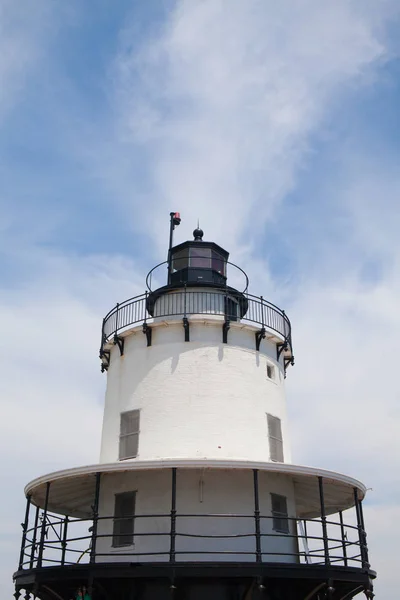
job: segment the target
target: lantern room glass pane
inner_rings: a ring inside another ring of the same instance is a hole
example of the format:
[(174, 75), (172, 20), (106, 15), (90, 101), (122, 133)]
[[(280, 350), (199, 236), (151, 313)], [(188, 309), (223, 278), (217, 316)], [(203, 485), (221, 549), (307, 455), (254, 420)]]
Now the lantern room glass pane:
[(190, 267), (197, 268), (204, 268), (211, 269), (211, 248), (201, 248), (203, 247), (195, 248), (191, 247), (190, 250)]
[(225, 276), (226, 276), (226, 262), (222, 255), (221, 255), (217, 252), (213, 250), (212, 253), (212, 269)]
[(189, 264), (189, 250), (187, 249), (183, 249), (173, 254), (172, 259), (172, 271), (178, 271), (187, 268)]

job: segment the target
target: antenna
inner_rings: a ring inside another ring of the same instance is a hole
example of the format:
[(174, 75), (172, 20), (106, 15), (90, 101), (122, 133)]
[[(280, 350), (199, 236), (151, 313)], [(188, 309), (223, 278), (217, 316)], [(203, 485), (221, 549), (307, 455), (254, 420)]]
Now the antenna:
[(180, 212), (170, 212), (170, 227), (169, 244), (167, 262), (168, 260), (168, 285), (170, 284), (171, 266), (171, 249), (173, 245), (173, 232), (176, 226), (177, 226), (181, 223)]

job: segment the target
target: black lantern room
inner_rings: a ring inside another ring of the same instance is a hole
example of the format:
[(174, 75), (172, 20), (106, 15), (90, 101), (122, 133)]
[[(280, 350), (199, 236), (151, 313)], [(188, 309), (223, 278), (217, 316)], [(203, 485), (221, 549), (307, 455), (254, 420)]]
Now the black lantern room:
[[(155, 303), (159, 297), (184, 289), (193, 292), (193, 288), (210, 288), (208, 300), (219, 305), (223, 292), (225, 305), (223, 312), (229, 321), (244, 317), (248, 309), (248, 301), (246, 295), (248, 280), (246, 273), (240, 268), (228, 262), (229, 252), (214, 242), (203, 240), (204, 232), (198, 226), (193, 232), (193, 239), (174, 246), (172, 244), (173, 238), (172, 234), (174, 227), (180, 223), (179, 213), (171, 213), (170, 246), (168, 252), (168, 260), (156, 266), (149, 273), (146, 280), (150, 292), (147, 297), (146, 308), (151, 316), (155, 316)], [(150, 284), (154, 272), (161, 267), (166, 265), (168, 269), (167, 284), (154, 290)], [(241, 291), (228, 285), (228, 264), (240, 275), (244, 284)], [(208, 306), (208, 310), (215, 311), (218, 306)], [(212, 297), (212, 288), (215, 292)]]
[(203, 231), (198, 228), (193, 231), (194, 241), (187, 241), (170, 249), (169, 266), (168, 285), (178, 287), (186, 285), (191, 286), (198, 286), (196, 285), (217, 287), (226, 285), (227, 277), (226, 267), (229, 255), (228, 252), (214, 242), (203, 241)]

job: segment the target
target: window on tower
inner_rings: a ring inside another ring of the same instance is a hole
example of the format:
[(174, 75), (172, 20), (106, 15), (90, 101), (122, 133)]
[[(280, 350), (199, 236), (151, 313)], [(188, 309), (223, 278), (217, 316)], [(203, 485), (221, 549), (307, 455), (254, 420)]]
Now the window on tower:
[(275, 379), (275, 367), (269, 364), (267, 364), (267, 377), (270, 379)]
[(120, 428), (119, 453), (119, 460), (122, 460), (136, 457), (138, 453), (139, 432), (140, 420), (140, 410), (133, 410), (127, 412), (121, 413)]
[(271, 493), (271, 504), (273, 520), (273, 530), (279, 532), (285, 533), (289, 533), (289, 526), (287, 506), (287, 501), (286, 497), (278, 494)]
[(112, 543), (113, 547), (118, 547), (129, 546), (133, 544), (134, 528), (134, 518), (135, 508), (136, 492), (125, 492), (123, 493), (115, 494), (115, 502), (113, 528), (113, 539)]
[(268, 431), (270, 452), (270, 460), (277, 462), (284, 462), (283, 446), (283, 442), (281, 426), (281, 420), (273, 415), (267, 414)]

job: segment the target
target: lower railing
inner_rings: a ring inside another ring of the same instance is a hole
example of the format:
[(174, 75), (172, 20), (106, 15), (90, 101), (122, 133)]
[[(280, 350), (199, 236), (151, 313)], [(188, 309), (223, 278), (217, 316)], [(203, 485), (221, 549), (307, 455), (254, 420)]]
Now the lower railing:
[[(62, 517), (48, 513), (44, 515), (37, 509), (33, 526), (26, 529), (21, 550), (19, 569), (31, 569), (49, 566), (65, 567), (85, 563), (114, 562), (158, 562), (179, 563), (191, 561), (232, 561), (265, 563), (270, 562), (279, 562), (309, 565), (337, 565), (369, 569), (364, 531), (354, 524), (344, 524), (342, 514), (338, 513), (337, 520), (317, 519), (299, 520), (285, 516), (257, 515), (255, 521), (254, 514), (138, 514), (123, 517), (128, 530), (122, 531), (118, 522), (113, 516), (103, 516), (93, 519)], [(276, 531), (277, 518), (281, 531)]]

